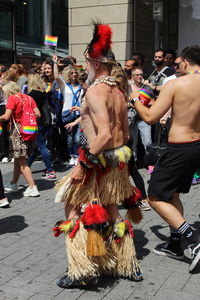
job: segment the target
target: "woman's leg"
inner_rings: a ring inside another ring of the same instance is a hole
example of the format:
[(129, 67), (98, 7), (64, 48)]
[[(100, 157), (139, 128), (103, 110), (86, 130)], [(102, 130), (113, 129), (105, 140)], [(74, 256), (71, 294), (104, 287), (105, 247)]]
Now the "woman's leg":
[(4, 189), (2, 176), (1, 169), (0, 172), (0, 200), (4, 199), (5, 198)]
[(35, 182), (34, 182), (31, 170), (27, 164), (26, 159), (25, 157), (21, 157), (17, 158), (20, 170), (25, 179), (28, 184), (28, 186), (32, 188), (35, 184)]
[(17, 158), (15, 158), (14, 161), (14, 167), (12, 179), (10, 183), (12, 184), (16, 184), (18, 182), (21, 172), (19, 163), (19, 159)]

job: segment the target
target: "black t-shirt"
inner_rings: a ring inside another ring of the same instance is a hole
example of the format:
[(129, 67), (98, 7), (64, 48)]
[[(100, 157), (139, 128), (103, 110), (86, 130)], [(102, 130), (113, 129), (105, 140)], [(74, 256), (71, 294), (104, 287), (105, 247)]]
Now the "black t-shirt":
[[(32, 97), (35, 101), (38, 108), (41, 114), (42, 117), (42, 107), (45, 101), (45, 92), (42, 92), (38, 90), (32, 90), (28, 95)], [(42, 119), (43, 118), (40, 118), (38, 120), (37, 119), (38, 125), (42, 125), (43, 124)]]

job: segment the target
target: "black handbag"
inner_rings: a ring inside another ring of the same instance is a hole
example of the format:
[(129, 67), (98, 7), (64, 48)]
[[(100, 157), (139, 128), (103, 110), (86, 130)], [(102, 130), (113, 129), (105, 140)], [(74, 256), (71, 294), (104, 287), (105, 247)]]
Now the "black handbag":
[(166, 144), (168, 133), (166, 126), (164, 127), (159, 124), (158, 127), (159, 125), (158, 129), (156, 142), (153, 144), (147, 145), (146, 152), (143, 163), (146, 168), (148, 168), (148, 166), (154, 166), (160, 157), (166, 152), (167, 148), (167, 144)]

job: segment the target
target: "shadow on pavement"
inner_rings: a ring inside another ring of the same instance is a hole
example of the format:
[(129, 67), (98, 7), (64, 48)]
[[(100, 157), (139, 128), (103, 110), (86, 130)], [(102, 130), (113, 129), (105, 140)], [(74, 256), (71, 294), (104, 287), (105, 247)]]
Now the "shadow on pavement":
[(35, 182), (38, 188), (39, 192), (44, 190), (48, 190), (54, 188), (55, 184), (57, 180), (58, 179), (54, 180), (39, 179), (35, 179)]
[(0, 219), (0, 235), (3, 234), (17, 232), (24, 230), (27, 226), (28, 228), (28, 224), (25, 223), (25, 218), (23, 216), (17, 215), (13, 215), (15, 216), (11, 216)]
[(166, 225), (164, 226), (158, 225), (153, 225), (155, 226), (151, 226), (150, 228), (155, 235), (162, 241), (168, 241), (169, 238), (165, 235), (160, 232), (159, 230), (163, 229), (170, 226)]
[(143, 230), (139, 229), (134, 229), (134, 233), (135, 235), (134, 239), (135, 245), (137, 256), (138, 259), (141, 260), (145, 257), (150, 253), (150, 250), (143, 247), (148, 243), (148, 239), (145, 236), (145, 232)]

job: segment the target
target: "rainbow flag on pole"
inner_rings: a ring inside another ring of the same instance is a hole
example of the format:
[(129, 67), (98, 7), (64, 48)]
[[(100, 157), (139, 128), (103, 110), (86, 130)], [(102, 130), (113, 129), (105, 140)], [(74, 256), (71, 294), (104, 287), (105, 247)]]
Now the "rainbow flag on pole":
[(48, 45), (56, 47), (56, 45), (57, 47), (58, 37), (53, 36), (49, 35), (45, 35), (45, 45)]

